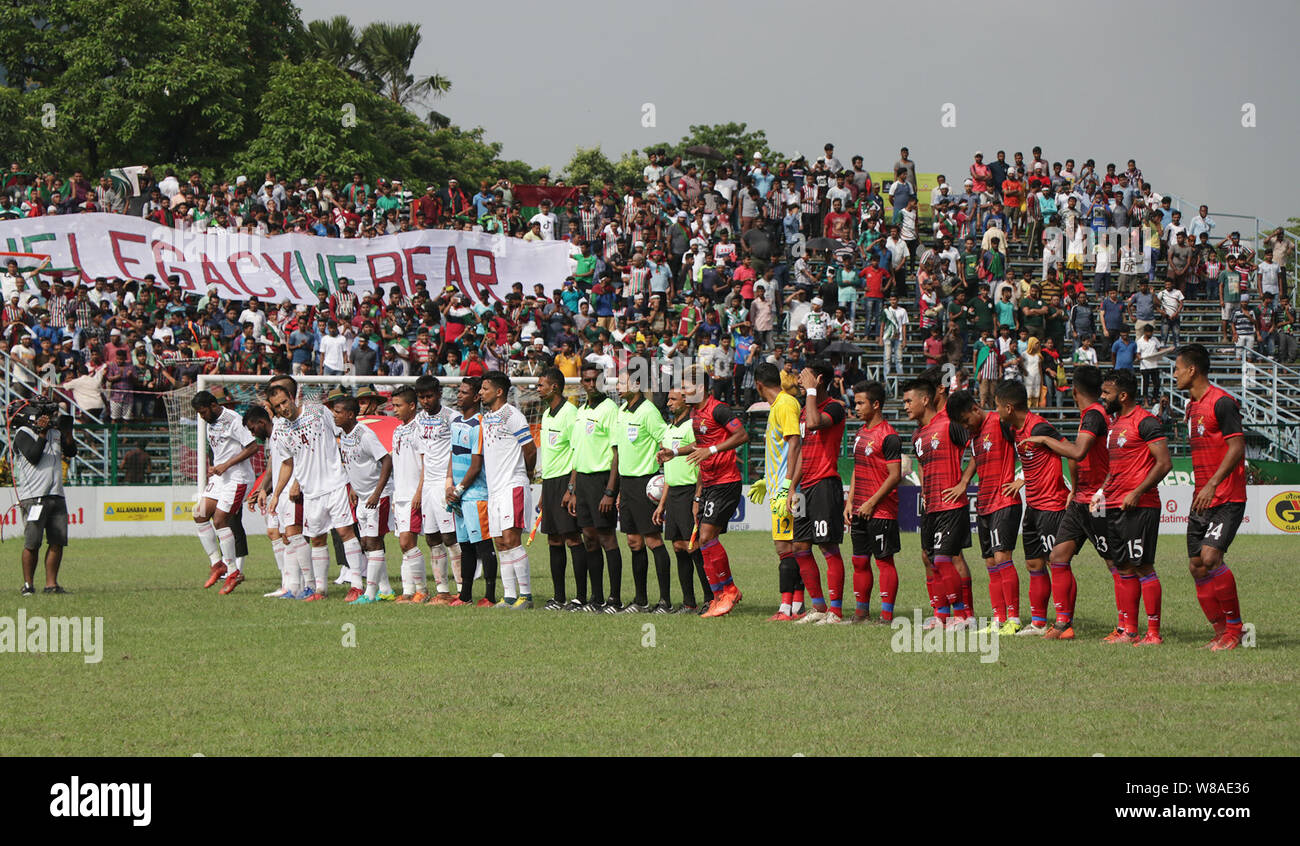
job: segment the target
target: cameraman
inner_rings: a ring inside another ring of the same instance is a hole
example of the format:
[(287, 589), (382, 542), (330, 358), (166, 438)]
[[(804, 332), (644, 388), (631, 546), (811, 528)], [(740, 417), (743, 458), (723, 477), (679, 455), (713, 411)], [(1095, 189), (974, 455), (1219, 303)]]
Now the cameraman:
[(59, 417), (59, 427), (54, 426), (59, 413), (57, 407), (40, 408), (26, 418), (14, 435), (13, 449), (20, 508), (24, 516), (25, 538), (22, 556), (23, 581), (22, 596), (35, 594), (33, 583), (37, 558), (43, 536), (48, 545), (45, 561), (46, 585), (43, 593), (52, 594), (68, 593), (57, 581), (64, 548), (68, 542), (68, 516), (62, 483), (63, 459), (76, 457), (76, 445), (72, 435), (72, 421), (70, 416)]

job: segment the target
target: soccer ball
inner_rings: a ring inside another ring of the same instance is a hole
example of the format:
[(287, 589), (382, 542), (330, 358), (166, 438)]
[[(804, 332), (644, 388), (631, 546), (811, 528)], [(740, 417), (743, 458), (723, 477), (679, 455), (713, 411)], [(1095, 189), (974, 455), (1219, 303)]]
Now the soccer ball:
[(659, 474), (652, 477), (646, 484), (646, 496), (653, 502), (658, 503), (662, 496), (664, 489), (665, 482), (663, 474)]

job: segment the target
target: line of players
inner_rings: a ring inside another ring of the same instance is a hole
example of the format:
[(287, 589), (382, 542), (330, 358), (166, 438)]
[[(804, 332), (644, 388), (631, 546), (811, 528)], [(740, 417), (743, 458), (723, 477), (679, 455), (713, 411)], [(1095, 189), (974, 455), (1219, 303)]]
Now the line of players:
[[(330, 406), (297, 400), (297, 385), (290, 376), (269, 381), (265, 406), (253, 405), (242, 418), (205, 391), (195, 396), (192, 407), (205, 419), (213, 462), (197, 512), (200, 539), (211, 563), (206, 588), (225, 578), (220, 593), (231, 593), (244, 579), (241, 563), (219, 533), (205, 531), (206, 518), (221, 527), (246, 502), (264, 512), (274, 555), (282, 577), (281, 588), (266, 596), (317, 602), (328, 595), (328, 538), (335, 530), (342, 541), (351, 585), (345, 601), (356, 605), (391, 600), (399, 603), (532, 608), (531, 575), (521, 536), (532, 511), (529, 490), (537, 452), (525, 417), (506, 400), (511, 380), (498, 371), (460, 383), (456, 411), (441, 406), (441, 386), (430, 376), (393, 392), (392, 405), (397, 421), (390, 453), (371, 429), (357, 419), (359, 407), (355, 397), (338, 398)], [(402, 553), (400, 596), (395, 595), (389, 582), (382, 538), (395, 530)], [(268, 445), (267, 471), (251, 497), (246, 496), (253, 479), (251, 460), (262, 440)], [(422, 533), (429, 547), (435, 590), (430, 589), (424, 554), (417, 544)], [(481, 567), (487, 595), (474, 604), (471, 586)], [(495, 600), (498, 571), (504, 596)]]
[[(194, 406), (206, 419), (215, 463), (201, 510), (221, 516), (241, 485), (228, 470), (251, 457), (255, 436), (269, 441), (277, 481), (258, 490), (285, 580), (278, 594), (311, 600), (324, 596), (328, 530), (339, 529), (354, 577), (348, 601), (371, 602), (389, 593), (381, 539), (389, 502), (403, 551), (403, 601), (423, 602), (428, 594), (418, 536), (426, 525), (438, 594), (433, 603), (468, 605), (473, 578), (461, 579), (466, 553), (483, 566), (491, 605), (498, 559), (508, 607), (532, 607), (528, 560), (520, 541), (530, 509), (528, 482), (537, 466), (542, 480), (540, 526), (548, 539), (554, 595), (544, 607), (574, 611), (728, 614), (740, 600), (720, 538), (740, 501), (741, 485), (735, 450), (749, 438), (737, 414), (692, 383), (668, 394), (669, 422), (624, 374), (617, 383), (622, 406), (601, 391), (599, 370), (582, 370), (583, 403), (566, 400), (562, 373), (550, 369), (538, 380), (543, 409), (540, 450), (535, 450), (522, 415), (505, 401), (510, 380), (499, 372), (461, 382), (457, 413), (441, 408), (437, 381), (428, 378), (393, 395), (399, 425), (390, 457), (356, 418), (355, 399), (336, 402), (333, 417), (340, 474), (327, 460), (330, 425), (321, 408), (294, 403), (295, 387), (287, 376), (273, 381), (267, 396), (276, 422), (261, 408), (250, 409), (242, 434), (238, 417), (201, 393)], [(966, 489), (978, 475), (977, 528), (998, 632), (1072, 640), (1077, 589), (1070, 562), (1090, 542), (1113, 574), (1118, 623), (1105, 640), (1113, 643), (1160, 644), (1161, 585), (1153, 567), (1159, 531), (1158, 484), (1171, 467), (1163, 428), (1139, 405), (1132, 373), (1079, 366), (1073, 380), (1081, 425), (1073, 443), (1029, 408), (1022, 384), (1007, 381), (996, 390), (996, 413), (986, 412), (967, 391), (948, 396), (935, 372), (905, 386), (903, 410), (917, 425), (912, 440), (922, 486), (921, 546), (933, 617), (926, 625), (965, 628), (973, 622), (972, 580), (962, 552), (971, 545)], [(901, 439), (884, 417), (884, 386), (866, 382), (855, 385), (855, 413), (863, 424), (854, 438), (852, 494), (846, 503), (837, 467), (848, 412), (828, 394), (832, 368), (817, 362), (797, 377), (807, 399), (802, 407), (774, 364), (755, 368), (756, 387), (769, 406), (764, 479), (751, 488), (752, 501), (770, 500), (781, 596), (774, 620), (824, 624), (843, 622), (844, 565), (839, 549), (846, 525), (851, 533), (855, 622), (869, 620), (873, 557), (879, 572), (881, 622), (891, 621), (898, 588), (898, 486), (902, 477)], [(1174, 380), (1191, 395), (1188, 418), (1196, 485), (1186, 544), (1199, 601), (1216, 634), (1208, 645), (1218, 651), (1240, 645), (1242, 625), (1233, 574), (1222, 560), (1245, 514), (1244, 442), (1239, 409), (1232, 397), (1209, 382), (1210, 356), (1199, 344), (1179, 349)], [(214, 542), (199, 532), (212, 563), (208, 586), (225, 576), (225, 593), (243, 580), (221, 540)], [(1020, 624), (1020, 579), (1011, 558), (1022, 526), (1021, 488), (1031, 621)], [(622, 562), (615, 531), (620, 522), (632, 556), (634, 597), (622, 604)], [(673, 544), (684, 603), (672, 608), (667, 540)], [(660, 599), (648, 605), (649, 555), (654, 556)], [(576, 597), (566, 600), (566, 549), (572, 559)], [(663, 467), (664, 487), (656, 503), (646, 485)], [(826, 561), (826, 594), (822, 592), (814, 545)], [(1148, 611), (1145, 637), (1137, 631), (1141, 605)], [(1073, 489), (1065, 484), (1060, 458), (1068, 460)], [(699, 575), (704, 602), (695, 603), (694, 575)], [(352, 535), (352, 510), (356, 510), (361, 542)], [(450, 596), (453, 575), (460, 595)]]

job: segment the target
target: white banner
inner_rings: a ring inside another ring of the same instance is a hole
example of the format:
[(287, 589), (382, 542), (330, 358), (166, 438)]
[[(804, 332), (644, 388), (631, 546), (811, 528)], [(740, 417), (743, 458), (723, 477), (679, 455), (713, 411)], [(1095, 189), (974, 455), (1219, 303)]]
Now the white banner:
[[(71, 487), (66, 489), (71, 539), (82, 540), (100, 537), (190, 535), (194, 533), (192, 513), (197, 490), (192, 486), (117, 486), (113, 487)], [(1300, 488), (1287, 486), (1251, 486), (1240, 534), (1300, 535)], [(1189, 486), (1161, 486), (1160, 491), (1162, 507), (1160, 532), (1164, 535), (1184, 535), (1193, 488)], [(755, 505), (747, 501), (747, 489), (728, 528), (733, 531), (752, 530), (770, 532), (770, 513), (767, 503)], [(22, 519), (11, 487), (0, 492), (0, 521), (5, 539), (19, 536), (22, 530)], [(250, 538), (263, 534), (265, 526), (262, 516), (244, 510), (244, 526)], [(540, 501), (540, 485), (532, 490), (535, 509)]]
[(409, 295), (422, 280), (432, 294), (450, 284), (474, 300), (490, 304), (503, 299), (517, 281), (531, 294), (535, 283), (544, 283), (548, 292), (560, 288), (571, 267), (569, 243), (557, 241), (534, 242), (483, 233), (440, 230), (422, 230), (370, 239), (341, 239), (294, 233), (265, 238), (246, 234), (173, 229), (127, 215), (84, 213), (0, 222), (0, 243), (5, 251), (50, 254), (53, 269), (78, 268), (64, 276), (91, 286), (99, 276), (139, 280), (152, 273), (158, 286), (167, 287), (168, 276), (177, 275), (184, 290), (202, 295), (214, 284), (220, 299), (248, 300), (252, 295), (268, 302), (316, 303), (318, 290), (336, 291), (339, 278), (348, 278), (351, 291), (359, 296), (377, 288), (386, 295), (394, 285)]

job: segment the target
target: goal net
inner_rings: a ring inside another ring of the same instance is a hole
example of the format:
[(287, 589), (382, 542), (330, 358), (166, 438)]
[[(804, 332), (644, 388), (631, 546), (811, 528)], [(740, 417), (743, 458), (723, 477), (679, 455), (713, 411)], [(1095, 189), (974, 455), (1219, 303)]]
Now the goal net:
[[(192, 400), (198, 391), (205, 390), (217, 394), (220, 401), (242, 415), (250, 406), (264, 401), (266, 388), (272, 377), (224, 374), (204, 374), (195, 383), (164, 394), (167, 415), (174, 484), (196, 484), (205, 473), (207, 452), (199, 447), (206, 439), (206, 426), (191, 407)], [(300, 402), (323, 402), (333, 390), (341, 389), (354, 396), (367, 387), (380, 394), (376, 415), (390, 415), (389, 396), (401, 385), (414, 385), (417, 377), (296, 376)], [(539, 439), (540, 426), (543, 409), (538, 392), (538, 376), (511, 376), (512, 387), (507, 400), (520, 409), (530, 424), (535, 440)], [(442, 387), (442, 403), (449, 407), (456, 407), (456, 392), (464, 377), (458, 376), (435, 377)], [(265, 453), (261, 450), (253, 459), (256, 474), (261, 475), (265, 465)], [(579, 380), (569, 378), (565, 395), (577, 396)]]

